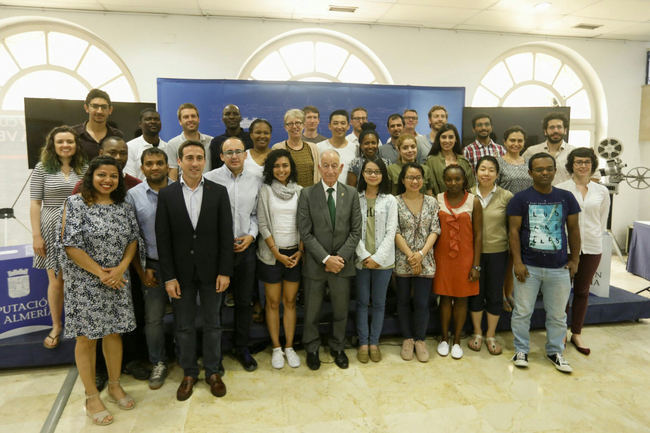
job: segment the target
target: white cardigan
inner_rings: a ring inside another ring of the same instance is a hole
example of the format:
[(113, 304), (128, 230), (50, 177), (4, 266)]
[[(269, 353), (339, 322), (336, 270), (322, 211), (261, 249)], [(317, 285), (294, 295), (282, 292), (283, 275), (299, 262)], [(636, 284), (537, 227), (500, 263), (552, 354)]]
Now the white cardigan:
[(362, 270), (362, 261), (370, 257), (382, 267), (387, 267), (393, 265), (395, 261), (395, 237), (398, 221), (397, 201), (393, 195), (389, 194), (378, 194), (375, 204), (375, 235), (376, 253), (371, 255), (365, 248), (366, 231), (367, 211), (367, 200), (364, 192), (359, 193), (360, 209), (362, 217), (362, 231), (361, 238), (356, 249), (356, 267)]

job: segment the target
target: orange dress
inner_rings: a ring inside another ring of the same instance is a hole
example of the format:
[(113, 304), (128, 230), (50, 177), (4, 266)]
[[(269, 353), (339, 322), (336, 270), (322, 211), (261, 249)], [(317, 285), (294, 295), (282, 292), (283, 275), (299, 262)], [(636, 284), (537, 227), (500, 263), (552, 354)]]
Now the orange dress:
[(479, 294), (479, 281), (470, 282), (468, 278), (473, 264), (474, 251), (473, 242), (472, 215), (474, 195), (466, 192), (462, 202), (456, 207), (452, 207), (447, 200), (446, 193), (440, 193), (437, 197), (440, 208), (438, 213), (441, 232), (436, 244), (434, 256), (437, 269), (433, 284), (433, 290), (435, 294), (456, 297), (467, 297)]

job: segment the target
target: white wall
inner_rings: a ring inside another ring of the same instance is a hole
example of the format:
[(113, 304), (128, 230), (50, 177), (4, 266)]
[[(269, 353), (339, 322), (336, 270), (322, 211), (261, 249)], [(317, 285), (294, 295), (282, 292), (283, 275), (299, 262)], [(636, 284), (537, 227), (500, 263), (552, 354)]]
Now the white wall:
[[(479, 80), (496, 57), (513, 47), (524, 43), (545, 40), (565, 45), (579, 53), (595, 69), (603, 84), (608, 110), (608, 135), (617, 137), (625, 143), (624, 159), (630, 167), (640, 165), (650, 166), (650, 160), (639, 163), (641, 155), (638, 140), (641, 92), (645, 71), (645, 55), (650, 43), (541, 37), (348, 24), (333, 24), (319, 26), (348, 34), (369, 47), (380, 58), (391, 74), (396, 85), (466, 86), (466, 103), (470, 104)], [(288, 22), (175, 16), (159, 16), (89, 13), (60, 13), (13, 9), (0, 11), (0, 18), (27, 15), (64, 19), (89, 29), (109, 44), (127, 64), (135, 78), (142, 101), (156, 101), (156, 77), (193, 78), (235, 78), (248, 57), (268, 39), (290, 30), (319, 25)], [(622, 184), (614, 212), (614, 233), (621, 243), (625, 238), (625, 227), (637, 219), (650, 219), (645, 204), (641, 213), (639, 202), (648, 202), (650, 190), (639, 192)]]

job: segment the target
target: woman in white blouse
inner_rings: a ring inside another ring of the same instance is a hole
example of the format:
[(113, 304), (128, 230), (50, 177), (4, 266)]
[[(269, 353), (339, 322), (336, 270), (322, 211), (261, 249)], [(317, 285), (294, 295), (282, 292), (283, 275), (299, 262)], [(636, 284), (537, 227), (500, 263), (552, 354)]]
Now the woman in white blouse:
[(590, 285), (600, 262), (602, 250), (602, 236), (606, 229), (610, 200), (607, 188), (590, 180), (598, 167), (598, 160), (592, 148), (578, 148), (571, 151), (567, 159), (566, 168), (572, 178), (556, 186), (569, 191), (575, 196), (580, 206), (579, 222), (581, 241), (581, 249), (580, 260), (577, 272), (574, 277), (573, 284), (574, 295), (571, 307), (571, 342), (579, 352), (588, 356), (591, 350), (582, 342), (581, 333), (587, 308)]
[[(298, 200), (302, 189), (297, 183), (297, 174), (296, 165), (287, 149), (277, 149), (270, 152), (265, 161), (263, 183), (258, 196), (257, 212), (259, 231), (257, 257), (259, 261), (258, 268), (258, 277), (265, 285), (266, 303), (265, 309), (267, 326), (273, 346), (271, 361), (273, 368), (283, 368), (285, 355), (289, 365), (294, 368), (299, 367), (300, 361), (293, 348), (296, 322), (296, 298), (301, 276), (301, 260), (304, 248), (301, 242), (296, 220)], [(280, 344), (280, 315), (279, 308), (281, 301), (284, 307), (283, 322), (286, 340), (284, 353)]]
[[(369, 359), (375, 362), (381, 361), (381, 353), (378, 346), (384, 318), (386, 295), (395, 261), (395, 237), (398, 220), (396, 198), (389, 193), (391, 188), (386, 166), (379, 157), (376, 161), (366, 159), (360, 169), (360, 176), (357, 187), (359, 194), (360, 207), (362, 218), (362, 235), (356, 250), (356, 280), (357, 296), (356, 321), (359, 339), (358, 360), (363, 363), (367, 363)], [(370, 330), (368, 326), (368, 307), (371, 300), (372, 312)]]

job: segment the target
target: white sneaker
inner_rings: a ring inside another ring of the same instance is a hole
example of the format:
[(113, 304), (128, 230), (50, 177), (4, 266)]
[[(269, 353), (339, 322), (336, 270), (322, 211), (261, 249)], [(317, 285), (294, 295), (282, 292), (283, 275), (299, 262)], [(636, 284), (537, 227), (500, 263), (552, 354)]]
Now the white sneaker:
[(463, 351), (460, 345), (458, 344), (454, 344), (451, 349), (451, 354), (452, 358), (457, 359), (461, 359), (463, 355)]
[(285, 357), (286, 355), (288, 365), (293, 368), (296, 368), (300, 366), (300, 359), (292, 347), (289, 347), (285, 348)]
[(273, 368), (280, 369), (284, 367), (284, 362), (285, 364), (283, 352), (281, 347), (276, 347), (278, 348), (273, 348), (271, 362)]
[(449, 353), (449, 344), (445, 341), (441, 341), (437, 347), (437, 351), (440, 356), (447, 356)]

